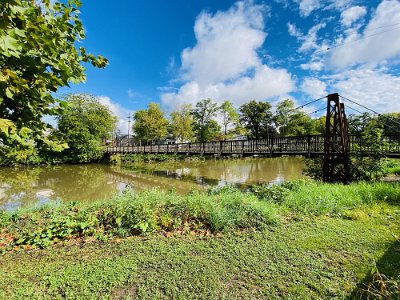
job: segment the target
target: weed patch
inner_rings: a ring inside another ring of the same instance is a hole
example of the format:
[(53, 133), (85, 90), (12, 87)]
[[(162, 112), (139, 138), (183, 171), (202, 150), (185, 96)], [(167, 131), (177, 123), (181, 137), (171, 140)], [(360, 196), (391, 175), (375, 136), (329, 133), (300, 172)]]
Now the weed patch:
[(42, 207), (38, 209), (28, 209), (12, 213), (1, 213), (0, 218), (3, 231), (14, 236), (14, 246), (29, 245), (36, 247), (43, 248), (63, 240), (79, 237), (98, 236), (110, 236), (125, 237), (135, 235), (146, 235), (157, 232), (170, 232), (177, 231), (184, 232), (209, 230), (213, 233), (222, 232), (239, 229), (252, 229), (261, 230), (278, 221), (276, 204), (261, 202), (253, 195), (245, 194), (239, 191), (217, 193), (213, 195), (206, 195), (194, 192), (186, 196), (180, 196), (172, 192), (166, 192), (158, 190), (152, 190), (136, 195), (128, 193), (106, 202), (88, 205), (75, 203), (62, 205), (58, 207)]

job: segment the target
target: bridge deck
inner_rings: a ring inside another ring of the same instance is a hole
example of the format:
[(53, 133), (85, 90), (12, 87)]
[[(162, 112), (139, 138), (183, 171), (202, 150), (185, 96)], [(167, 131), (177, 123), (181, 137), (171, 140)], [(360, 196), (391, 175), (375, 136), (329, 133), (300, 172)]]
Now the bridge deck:
[[(164, 145), (123, 146), (107, 147), (105, 149), (106, 153), (112, 154), (117, 153), (153, 153), (176, 154), (201, 155), (231, 155), (235, 154), (240, 155), (269, 155), (273, 156), (288, 155), (319, 156), (324, 154), (324, 137), (321, 135), (311, 135), (309, 136), (279, 137), (275, 138), (256, 140), (234, 140), (205, 142), (168, 144)], [(379, 150), (389, 157), (400, 157), (400, 137), (386, 136), (381, 139), (381, 146)], [(349, 146), (351, 152), (361, 151), (365, 153), (372, 153), (374, 150), (366, 146), (361, 136), (349, 136)]]

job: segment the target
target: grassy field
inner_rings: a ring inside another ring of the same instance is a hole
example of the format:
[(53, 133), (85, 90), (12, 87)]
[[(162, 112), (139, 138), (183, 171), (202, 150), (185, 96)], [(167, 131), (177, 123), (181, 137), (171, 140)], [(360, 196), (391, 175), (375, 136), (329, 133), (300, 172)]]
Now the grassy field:
[[(60, 242), (48, 248), (28, 251), (11, 251), (0, 256), (0, 299), (73, 299), (77, 298), (86, 299), (251, 299), (358, 299), (363, 290), (370, 290), (364, 297), (386, 295), (387, 299), (398, 299), (400, 295), (400, 241), (400, 189), (398, 184), (362, 184), (347, 186), (326, 185), (302, 182), (277, 188), (255, 187), (252, 195), (228, 189), (212, 192), (201, 197), (203, 204), (192, 210), (199, 212), (199, 207), (206, 208), (201, 216), (212, 215), (217, 211), (226, 211), (213, 220), (218, 223), (222, 221), (227, 225), (216, 230), (208, 222), (212, 219), (202, 218), (206, 227), (184, 230), (179, 226), (170, 230), (161, 229), (155, 224), (155, 230), (137, 235), (129, 234), (124, 239), (116, 232), (81, 236)], [(19, 231), (34, 213), (24, 212), (7, 221), (2, 217), (2, 229)], [(153, 198), (163, 197), (163, 203), (168, 203), (168, 195), (175, 197), (175, 206), (188, 213), (190, 206), (181, 203), (193, 203), (170, 193), (155, 192), (148, 193), (146, 204)], [(235, 222), (238, 213), (244, 221), (260, 209), (265, 213), (262, 226), (257, 223)], [(377, 278), (377, 270), (385, 276), (385, 287), (371, 284), (372, 274)], [(221, 202), (211, 208), (208, 200)], [(161, 208), (156, 216), (161, 216), (165, 210)], [(80, 206), (81, 211), (90, 210)]]

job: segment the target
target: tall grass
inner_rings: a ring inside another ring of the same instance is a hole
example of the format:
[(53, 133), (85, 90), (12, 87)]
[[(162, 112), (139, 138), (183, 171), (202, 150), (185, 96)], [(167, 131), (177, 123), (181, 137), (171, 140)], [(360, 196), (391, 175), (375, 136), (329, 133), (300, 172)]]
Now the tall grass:
[(348, 185), (336, 184), (327, 184), (319, 182), (307, 181), (295, 181), (276, 186), (256, 186), (251, 189), (258, 197), (268, 201), (277, 202), (292, 211), (302, 214), (311, 214), (315, 215), (328, 214), (338, 215), (349, 209), (353, 209), (365, 205), (369, 205), (384, 201), (391, 203), (400, 203), (400, 184), (379, 182), (371, 183), (361, 182)]
[(28, 209), (14, 213), (1, 213), (0, 218), (1, 229), (14, 237), (14, 244), (29, 245), (44, 247), (61, 240), (77, 237), (88, 236), (101, 236), (110, 235), (123, 237), (133, 235), (140, 235), (162, 231), (178, 231), (182, 232), (204, 230), (215, 232), (220, 232), (238, 229), (263, 229), (270, 224), (277, 222), (277, 205), (271, 202), (267, 203), (259, 201), (254, 195), (248, 195), (238, 191), (217, 193), (210, 195), (194, 192), (186, 196), (180, 196), (173, 192), (167, 192), (159, 190), (152, 190), (135, 195), (128, 193), (108, 201), (91, 204), (66, 204), (56, 207), (47, 206), (36, 209)]
[(20, 245), (47, 246), (55, 242), (77, 237), (94, 236), (102, 238), (109, 236), (117, 236), (122, 237), (160, 232), (222, 232), (241, 229), (252, 229), (261, 230), (279, 221), (278, 215), (289, 212), (299, 215), (320, 215), (327, 214), (335, 216), (346, 215), (346, 211), (385, 201), (389, 203), (400, 204), (400, 183), (355, 183), (350, 185), (328, 184), (303, 180), (285, 183), (281, 185), (254, 185), (249, 192), (242, 192), (232, 187), (211, 190), (207, 193), (193, 192), (185, 196), (178, 195), (174, 192), (170, 192), (154, 189), (137, 194), (127, 193), (109, 200), (92, 204), (75, 203), (29, 208), (15, 212), (0, 212), (0, 234), (6, 234), (6, 238), (13, 237), (11, 246)]

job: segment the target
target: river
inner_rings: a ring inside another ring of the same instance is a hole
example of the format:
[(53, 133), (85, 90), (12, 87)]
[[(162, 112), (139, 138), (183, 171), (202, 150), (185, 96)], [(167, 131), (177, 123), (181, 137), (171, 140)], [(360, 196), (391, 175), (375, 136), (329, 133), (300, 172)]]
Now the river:
[(129, 170), (97, 164), (32, 167), (0, 168), (0, 210), (14, 210), (19, 207), (30, 205), (41, 205), (50, 201), (92, 201), (110, 198), (128, 189), (135, 192), (157, 187), (164, 189), (173, 189), (182, 195), (194, 189), (203, 190), (213, 186), (222, 186), (228, 184), (233, 184), (243, 187), (256, 183), (274, 183), (303, 178), (302, 171), (305, 159), (297, 157), (285, 157), (283, 158), (252, 158), (228, 160), (184, 161), (180, 162), (143, 164), (140, 170)]

